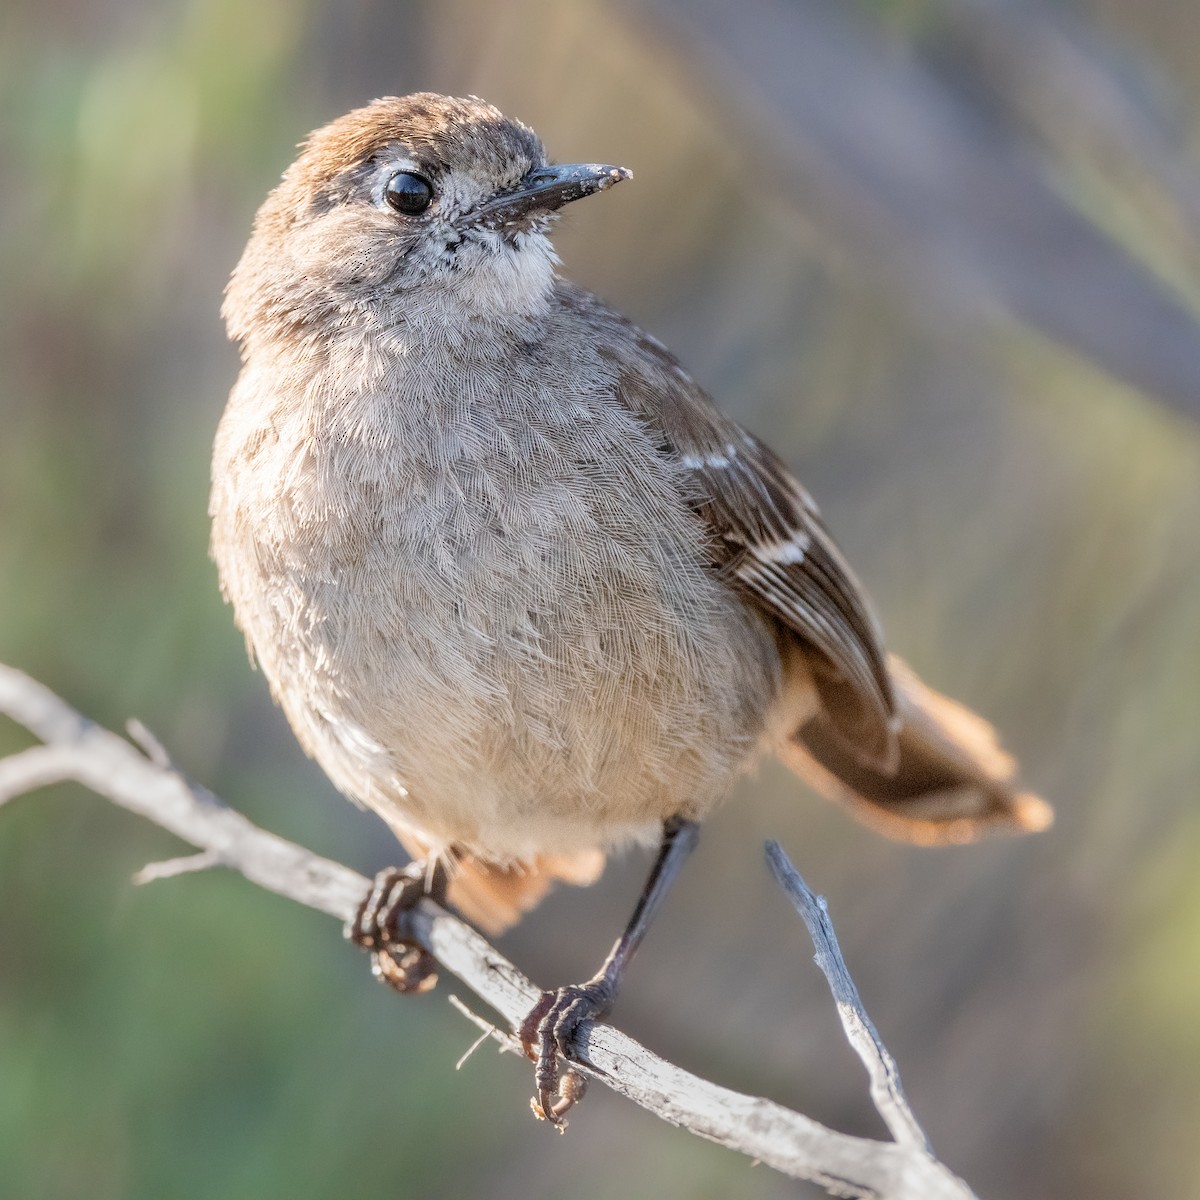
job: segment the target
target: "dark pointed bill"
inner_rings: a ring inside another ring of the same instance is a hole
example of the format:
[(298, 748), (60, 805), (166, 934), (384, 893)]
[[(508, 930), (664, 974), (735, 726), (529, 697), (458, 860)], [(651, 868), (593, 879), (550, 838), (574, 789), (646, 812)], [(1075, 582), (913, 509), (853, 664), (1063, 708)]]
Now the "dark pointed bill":
[(476, 215), (492, 225), (499, 225), (537, 213), (553, 212), (567, 203), (604, 190), (633, 175), (628, 169), (612, 165), (590, 164), (564, 164), (539, 167), (529, 172), (515, 189), (488, 200), (476, 210)]

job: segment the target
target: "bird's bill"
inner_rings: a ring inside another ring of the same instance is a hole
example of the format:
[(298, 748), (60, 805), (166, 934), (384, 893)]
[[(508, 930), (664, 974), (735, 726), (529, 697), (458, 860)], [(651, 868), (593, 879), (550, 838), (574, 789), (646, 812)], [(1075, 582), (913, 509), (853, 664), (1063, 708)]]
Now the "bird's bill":
[(476, 215), (491, 224), (502, 224), (541, 212), (553, 212), (570, 202), (605, 190), (621, 181), (632, 177), (632, 171), (613, 165), (587, 164), (544, 165), (529, 172), (514, 190), (496, 196), (479, 207)]

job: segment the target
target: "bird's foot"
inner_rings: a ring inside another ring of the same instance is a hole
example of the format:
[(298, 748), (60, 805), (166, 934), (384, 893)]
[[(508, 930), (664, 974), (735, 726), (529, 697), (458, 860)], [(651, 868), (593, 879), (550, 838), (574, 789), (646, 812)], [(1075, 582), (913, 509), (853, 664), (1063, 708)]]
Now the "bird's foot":
[(585, 984), (565, 986), (554, 991), (544, 992), (521, 1026), (519, 1037), (526, 1054), (534, 1062), (537, 1094), (532, 1103), (534, 1114), (562, 1130), (566, 1124), (562, 1117), (584, 1096), (587, 1080), (570, 1062), (574, 1037), (582, 1022), (607, 1014), (615, 999), (615, 989), (609, 981), (600, 977)]
[(430, 872), (426, 863), (417, 861), (404, 868), (386, 868), (380, 871), (356, 912), (355, 918), (345, 926), (345, 937), (372, 955), (372, 971), (376, 978), (403, 994), (429, 991), (437, 982), (436, 961), (423, 947), (396, 935), (396, 919), (429, 894), (437, 898), (444, 892), (444, 878), (439, 871)]

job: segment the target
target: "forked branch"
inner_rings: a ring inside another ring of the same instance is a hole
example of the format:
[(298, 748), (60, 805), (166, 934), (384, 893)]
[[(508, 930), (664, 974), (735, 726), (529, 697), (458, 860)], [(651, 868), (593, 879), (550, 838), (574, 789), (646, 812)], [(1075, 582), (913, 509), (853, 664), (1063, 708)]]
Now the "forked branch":
[[(814, 897), (776, 843), (767, 850), (773, 870), (804, 918), (817, 946), (818, 961), (831, 984), (847, 1034), (868, 1069), (873, 1099), (896, 1141), (876, 1141), (842, 1134), (766, 1099), (741, 1094), (702, 1079), (659, 1058), (609, 1024), (589, 1021), (578, 1032), (573, 1055), (581, 1070), (669, 1122), (767, 1164), (788, 1175), (818, 1183), (832, 1195), (887, 1200), (970, 1200), (974, 1193), (933, 1157), (904, 1097), (895, 1066), (871, 1025), (843, 962), (822, 901)], [(236, 870), (260, 886), (347, 922), (370, 886), (365, 876), (261, 829), (174, 769), (162, 748), (138, 726), (134, 733), (139, 745), (91, 723), (36, 680), (0, 664), (0, 711), (32, 733), (41, 743), (0, 760), (0, 804), (49, 784), (73, 780), (168, 830), (200, 852), (145, 869), (138, 877), (147, 881), (219, 864)], [(458, 978), (515, 1030), (539, 997), (541, 991), (475, 931), (439, 905), (425, 899), (413, 913), (404, 931), (432, 954), (443, 971)], [(501, 1043), (512, 1044), (507, 1032), (494, 1031)]]

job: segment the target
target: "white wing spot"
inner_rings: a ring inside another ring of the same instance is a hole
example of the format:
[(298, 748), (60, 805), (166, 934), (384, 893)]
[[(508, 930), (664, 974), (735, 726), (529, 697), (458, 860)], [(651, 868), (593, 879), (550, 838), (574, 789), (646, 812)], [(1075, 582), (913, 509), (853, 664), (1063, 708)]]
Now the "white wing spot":
[(766, 562), (783, 565), (794, 565), (803, 562), (811, 542), (809, 535), (799, 531), (786, 542), (775, 543), (757, 546), (754, 550), (755, 557)]
[(722, 469), (729, 467), (738, 452), (737, 446), (732, 443), (727, 443), (720, 451), (705, 455), (682, 455), (682, 461), (685, 467), (692, 470), (697, 470), (703, 467)]

